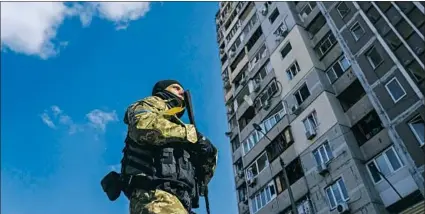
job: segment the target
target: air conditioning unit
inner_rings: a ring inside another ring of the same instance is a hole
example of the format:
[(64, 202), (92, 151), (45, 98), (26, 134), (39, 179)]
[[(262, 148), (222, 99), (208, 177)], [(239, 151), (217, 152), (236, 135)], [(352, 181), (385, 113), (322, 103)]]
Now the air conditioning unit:
[(322, 175), (328, 172), (329, 172), (328, 168), (326, 163), (321, 163), (321, 164), (317, 166), (317, 169), (318, 173)]
[(347, 203), (345, 202), (341, 202), (343, 203), (339, 203), (336, 208), (337, 212), (341, 214), (344, 214), (349, 212), (349, 208)]
[(292, 106), (291, 110), (293, 114), (297, 115), (301, 113), (301, 108), (297, 105), (296, 104)]
[(266, 111), (267, 110), (270, 108), (271, 104), (271, 102), (267, 101), (265, 101), (264, 105), (263, 103), (263, 107)]
[(251, 187), (256, 184), (256, 178), (251, 178), (247, 180), (247, 182), (248, 186), (252, 186)]
[(309, 140), (313, 139), (316, 135), (316, 131), (313, 129), (308, 130), (306, 132), (306, 136), (308, 140)]

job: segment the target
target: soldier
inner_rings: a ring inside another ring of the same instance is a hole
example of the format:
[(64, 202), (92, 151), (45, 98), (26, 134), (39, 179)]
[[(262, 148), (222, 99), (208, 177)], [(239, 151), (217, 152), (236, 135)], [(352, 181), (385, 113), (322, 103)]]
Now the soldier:
[(172, 80), (163, 80), (155, 84), (151, 96), (138, 101), (129, 106), (124, 117), (124, 121), (128, 127), (128, 131), (125, 147), (123, 151), (124, 156), (121, 161), (122, 165), (121, 175), (127, 185), (123, 186), (123, 191), (130, 201), (130, 214), (185, 214), (192, 213), (192, 201), (196, 194), (197, 188), (195, 179), (197, 171), (196, 167), (203, 169), (203, 178), (207, 184), (213, 176), (217, 162), (217, 150), (208, 139), (195, 129), (193, 125), (184, 123), (179, 119), (185, 112), (184, 90), (179, 82)]

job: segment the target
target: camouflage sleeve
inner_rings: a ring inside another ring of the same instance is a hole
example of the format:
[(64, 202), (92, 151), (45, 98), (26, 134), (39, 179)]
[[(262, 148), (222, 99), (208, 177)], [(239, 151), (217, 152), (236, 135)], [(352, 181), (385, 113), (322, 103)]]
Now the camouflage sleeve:
[(171, 122), (168, 118), (176, 116), (171, 115), (171, 116), (164, 113), (167, 109), (166, 104), (160, 99), (153, 97), (148, 97), (128, 107), (125, 121), (127, 121), (129, 132), (129, 137), (136, 142), (140, 142), (158, 145), (166, 144), (172, 142), (185, 142), (197, 143), (197, 134), (194, 126), (190, 124), (179, 124)]

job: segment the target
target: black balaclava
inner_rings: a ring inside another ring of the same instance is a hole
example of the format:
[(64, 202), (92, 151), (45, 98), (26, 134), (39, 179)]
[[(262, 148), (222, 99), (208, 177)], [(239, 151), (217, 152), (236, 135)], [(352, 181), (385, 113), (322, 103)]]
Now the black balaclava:
[[(177, 84), (181, 86), (182, 86), (178, 81), (174, 80), (163, 80), (156, 83), (153, 88), (152, 93), (153, 96), (157, 96), (165, 100), (170, 108), (177, 107), (185, 107), (185, 104), (183, 100), (174, 94), (164, 89), (173, 84)], [(175, 115), (180, 118), (184, 113), (184, 109), (183, 111), (177, 114)]]

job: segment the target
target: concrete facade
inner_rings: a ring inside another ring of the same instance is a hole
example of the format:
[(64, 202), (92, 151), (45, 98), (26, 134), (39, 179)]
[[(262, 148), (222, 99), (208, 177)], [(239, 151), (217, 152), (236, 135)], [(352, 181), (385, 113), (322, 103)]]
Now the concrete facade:
[[(226, 133), (232, 145), (239, 213), (290, 213), (291, 202), (279, 159), (283, 160), (298, 213), (342, 213), (345, 208), (350, 213), (398, 213), (423, 200), (424, 156), (423, 123), (425, 112), (423, 93), (425, 76), (424, 72), (423, 51), (417, 43), (424, 43), (424, 36), (420, 30), (425, 24), (418, 19), (424, 15), (423, 5), (418, 3), (345, 2), (221, 2), (216, 18), (218, 39), (222, 69), (225, 102), (228, 109), (229, 129)], [(400, 27), (400, 22), (407, 23), (410, 28)], [(261, 131), (254, 130), (254, 124), (261, 126)]]

